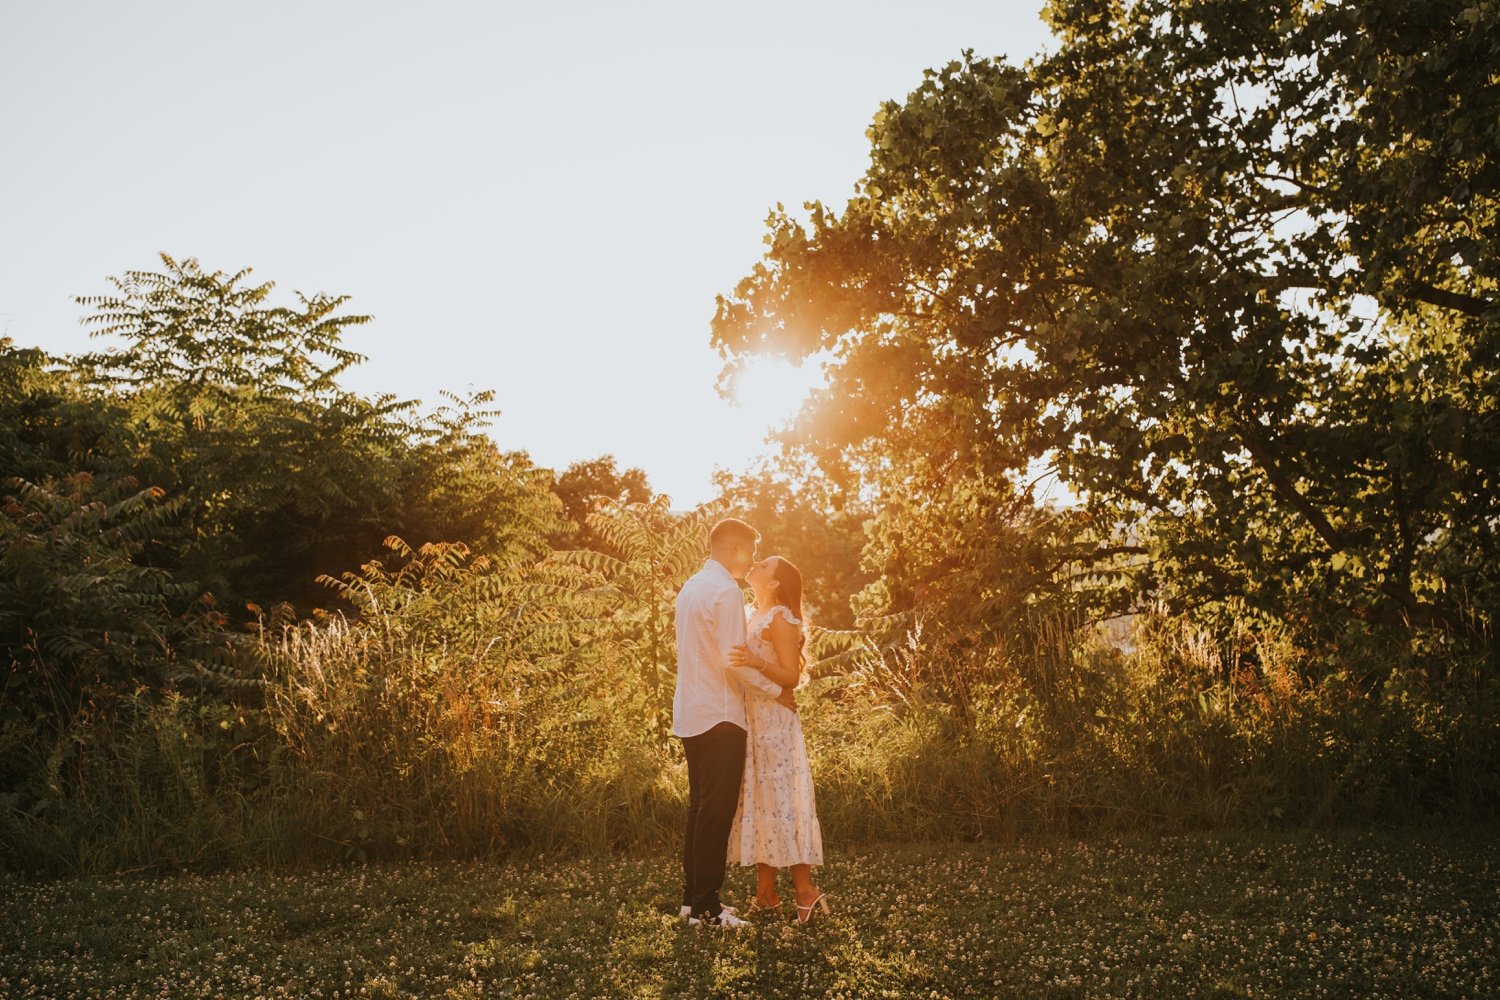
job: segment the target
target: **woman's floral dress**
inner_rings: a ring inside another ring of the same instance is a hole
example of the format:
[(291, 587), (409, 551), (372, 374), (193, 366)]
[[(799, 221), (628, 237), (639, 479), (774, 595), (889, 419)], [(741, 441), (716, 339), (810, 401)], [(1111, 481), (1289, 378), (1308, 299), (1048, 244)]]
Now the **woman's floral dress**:
[[(731, 826), (727, 861), (731, 864), (749, 865), (761, 863), (780, 868), (798, 864), (821, 865), (823, 858), (821, 831), (816, 814), (812, 778), (799, 716), (755, 689), (746, 689), (747, 732), (746, 757), (739, 804)], [(786, 606), (777, 605), (751, 617), (746, 629), (749, 652), (767, 661), (776, 662), (775, 650), (765, 632), (774, 616), (779, 615), (800, 629), (801, 623)]]

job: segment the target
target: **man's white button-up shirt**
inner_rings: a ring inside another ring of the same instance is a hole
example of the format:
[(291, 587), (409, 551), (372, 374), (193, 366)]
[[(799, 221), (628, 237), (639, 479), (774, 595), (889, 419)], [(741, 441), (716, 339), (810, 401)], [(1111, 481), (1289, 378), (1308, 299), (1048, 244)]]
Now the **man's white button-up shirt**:
[(673, 734), (678, 737), (697, 736), (725, 720), (745, 729), (747, 684), (775, 700), (783, 689), (754, 668), (731, 666), (729, 656), (732, 647), (746, 643), (746, 613), (743, 592), (725, 566), (710, 557), (702, 569), (684, 584), (675, 601), (675, 619), (677, 654), (677, 678), (673, 706)]

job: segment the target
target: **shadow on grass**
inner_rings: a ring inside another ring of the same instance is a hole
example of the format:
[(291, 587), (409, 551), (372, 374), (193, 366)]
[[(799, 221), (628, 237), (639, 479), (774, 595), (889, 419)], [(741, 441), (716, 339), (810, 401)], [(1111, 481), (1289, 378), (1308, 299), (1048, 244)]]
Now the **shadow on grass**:
[(749, 928), (730, 930), (691, 926), (679, 921), (675, 926), (671, 966), (663, 977), (664, 995), (701, 996), (721, 996), (735, 994), (774, 995), (806, 985), (814, 996), (836, 976), (837, 926), (831, 921), (819, 921), (808, 927), (797, 926), (789, 918), (766, 915), (753, 918)]

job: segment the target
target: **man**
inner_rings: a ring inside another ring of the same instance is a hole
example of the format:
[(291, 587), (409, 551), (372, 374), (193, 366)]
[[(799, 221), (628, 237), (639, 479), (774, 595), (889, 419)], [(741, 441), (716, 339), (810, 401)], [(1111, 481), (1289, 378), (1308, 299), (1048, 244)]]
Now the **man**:
[(751, 684), (795, 712), (794, 695), (752, 668), (731, 666), (730, 651), (746, 642), (745, 599), (738, 583), (753, 563), (760, 534), (744, 521), (728, 518), (716, 523), (710, 534), (710, 556), (701, 570), (686, 582), (676, 598), (677, 679), (673, 705), (673, 734), (682, 740), (687, 761), (690, 795), (683, 854), (684, 886), (682, 913), (691, 923), (733, 928), (745, 926), (731, 908), (725, 908), (718, 899), (725, 872), (729, 833), (738, 803), (746, 749), (745, 684)]

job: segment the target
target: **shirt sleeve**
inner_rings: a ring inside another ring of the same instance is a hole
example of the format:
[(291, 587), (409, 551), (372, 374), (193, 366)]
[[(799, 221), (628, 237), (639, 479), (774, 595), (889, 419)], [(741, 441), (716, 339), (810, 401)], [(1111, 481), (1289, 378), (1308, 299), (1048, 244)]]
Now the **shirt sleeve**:
[(746, 644), (745, 606), (743, 598), (738, 588), (726, 588), (715, 600), (713, 608), (714, 632), (721, 663), (728, 672), (739, 677), (743, 682), (773, 699), (780, 697), (784, 689), (759, 671), (751, 667), (731, 666), (730, 653), (734, 646)]

